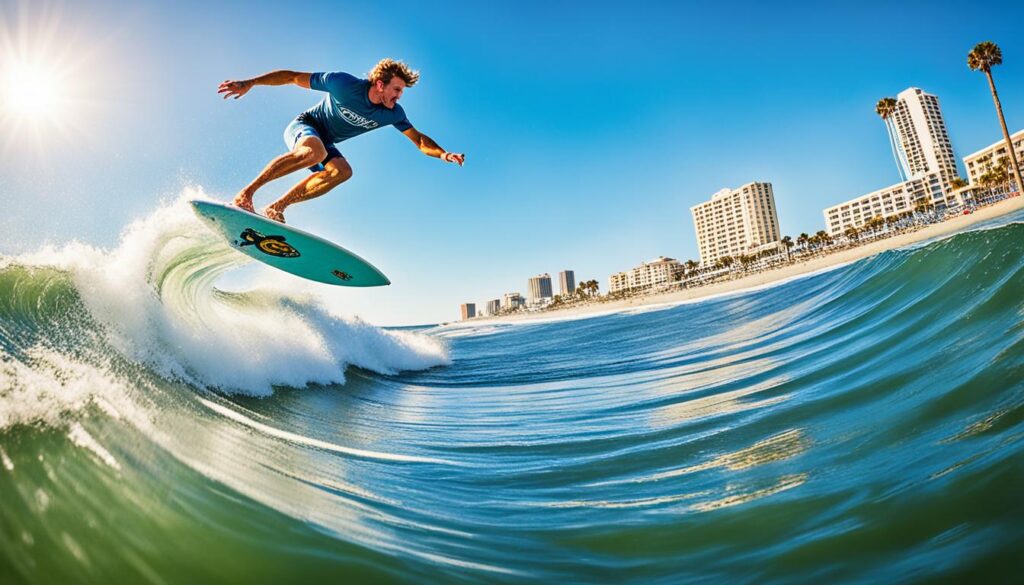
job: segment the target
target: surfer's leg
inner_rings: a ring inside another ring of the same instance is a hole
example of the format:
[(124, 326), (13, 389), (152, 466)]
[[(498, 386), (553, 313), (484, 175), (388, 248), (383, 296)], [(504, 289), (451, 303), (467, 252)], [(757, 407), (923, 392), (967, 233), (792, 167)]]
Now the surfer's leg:
[(253, 196), (260, 187), (271, 181), (301, 169), (318, 164), (327, 156), (327, 150), (322, 141), (316, 136), (301, 136), (291, 151), (272, 160), (254, 180), (237, 194), (233, 201), (234, 205), (249, 211), (254, 211), (252, 201)]
[(351, 166), (342, 156), (337, 156), (324, 164), (324, 170), (316, 172), (297, 184), (280, 198), (267, 207), (269, 214), (282, 217), (279, 221), (283, 221), (283, 211), (292, 204), (318, 197), (351, 178), (353, 173)]

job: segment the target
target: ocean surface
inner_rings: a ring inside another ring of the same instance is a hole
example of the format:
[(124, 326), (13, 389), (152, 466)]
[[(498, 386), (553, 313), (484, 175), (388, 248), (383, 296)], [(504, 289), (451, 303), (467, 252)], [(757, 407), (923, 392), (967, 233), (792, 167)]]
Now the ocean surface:
[(680, 305), (560, 321), (388, 328), (336, 316), (311, 297), (273, 288), (231, 293), (217, 287), (220, 277), (248, 262), (202, 226), (181, 199), (129, 227), (114, 250), (73, 243), (0, 260), (0, 583), (743, 583), (1020, 582), (1024, 564), (1024, 218), (1019, 213), (969, 231), (767, 288)]

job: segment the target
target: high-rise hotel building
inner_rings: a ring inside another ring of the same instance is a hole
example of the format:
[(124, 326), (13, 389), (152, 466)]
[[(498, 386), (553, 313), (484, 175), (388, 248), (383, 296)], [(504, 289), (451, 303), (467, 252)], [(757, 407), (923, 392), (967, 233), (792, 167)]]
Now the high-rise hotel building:
[(486, 307), (487, 314), (491, 316), (497, 315), (501, 310), (501, 299), (495, 299), (487, 302)]
[(574, 275), (574, 271), (570, 270), (566, 270), (559, 273), (560, 293), (563, 296), (570, 296), (575, 292), (576, 286)]
[(725, 188), (714, 194), (711, 200), (690, 208), (696, 231), (701, 262), (703, 266), (713, 265), (720, 257), (753, 253), (766, 248), (776, 246), (781, 238), (771, 182), (753, 182), (732, 190)]
[(897, 104), (892, 117), (899, 141), (897, 146), (901, 149), (904, 156), (901, 162), (908, 179), (941, 170), (956, 172), (955, 156), (941, 112), (937, 96), (912, 87), (905, 90), (897, 95)]
[(949, 182), (957, 175), (954, 153), (936, 96), (917, 88), (909, 88), (897, 95), (897, 106), (892, 116), (895, 129), (897, 158), (907, 180), (825, 209), (824, 214), (828, 233), (833, 236), (842, 235), (850, 226), (858, 228), (876, 216), (886, 217), (914, 210), (921, 200), (941, 208), (959, 203)]
[(529, 278), (528, 283), (528, 291), (527, 296), (529, 305), (541, 304), (547, 300), (550, 300), (553, 296), (551, 279), (548, 273)]

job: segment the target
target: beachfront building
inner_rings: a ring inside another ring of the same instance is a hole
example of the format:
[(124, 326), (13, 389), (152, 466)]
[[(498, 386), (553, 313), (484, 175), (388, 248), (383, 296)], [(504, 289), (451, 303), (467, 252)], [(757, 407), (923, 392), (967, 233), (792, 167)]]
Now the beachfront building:
[(465, 303), (460, 306), (461, 314), (461, 319), (465, 320), (476, 317), (476, 312), (475, 303)]
[(898, 94), (896, 109), (892, 115), (897, 137), (896, 147), (899, 161), (907, 180), (841, 203), (823, 210), (827, 232), (834, 237), (842, 235), (849, 227), (860, 228), (875, 217), (885, 218), (917, 209), (919, 203), (924, 202), (939, 210), (963, 203), (959, 191), (954, 191), (950, 183), (957, 175), (954, 153), (936, 95), (911, 87)]
[[(1001, 159), (1005, 157), (1007, 162), (1007, 170), (1012, 180), (1012, 165), (1009, 161), (1008, 151), (1004, 138), (995, 143), (964, 157), (963, 161), (967, 174), (967, 179), (971, 187), (980, 187), (980, 177), (994, 166)], [(1011, 136), (1011, 141), (1019, 163), (1024, 165), (1024, 130), (1020, 130)], [(1000, 187), (1005, 195), (1005, 185)]]
[(612, 274), (609, 278), (609, 292), (613, 293), (630, 289), (630, 271)]
[(960, 203), (958, 197), (949, 184), (950, 176), (944, 171), (940, 170), (900, 183), (896, 184), (825, 209), (823, 213), (829, 235), (835, 237), (844, 234), (848, 227), (860, 228), (874, 217), (879, 217), (883, 219), (909, 211), (914, 211), (921, 201), (940, 207), (945, 207)]
[(491, 316), (497, 315), (501, 309), (501, 299), (495, 299), (487, 302), (486, 307), (487, 314)]
[(609, 292), (616, 292), (621, 290), (640, 289), (645, 289), (677, 281), (682, 276), (684, 268), (677, 260), (662, 256), (649, 262), (645, 262), (629, 271), (614, 274), (609, 277)]
[(896, 108), (892, 115), (902, 156), (900, 162), (907, 178), (918, 177), (941, 170), (952, 171), (951, 178), (956, 176), (956, 161), (937, 96), (925, 92), (919, 88), (911, 87), (898, 94)]
[(513, 292), (511, 293), (505, 293), (503, 297), (502, 308), (506, 310), (515, 310), (525, 305), (525, 301), (519, 292)]
[(576, 289), (575, 277), (574, 276), (574, 271), (570, 270), (564, 270), (559, 273), (560, 295), (565, 296), (570, 296), (574, 294)]
[(712, 265), (721, 257), (755, 253), (768, 248), (777, 248), (781, 239), (772, 185), (767, 182), (752, 182), (735, 189), (723, 189), (714, 194), (710, 200), (692, 207), (691, 211), (695, 226), (702, 267)]
[(553, 297), (551, 277), (546, 273), (528, 279), (528, 292), (527, 301), (530, 306), (547, 304)]

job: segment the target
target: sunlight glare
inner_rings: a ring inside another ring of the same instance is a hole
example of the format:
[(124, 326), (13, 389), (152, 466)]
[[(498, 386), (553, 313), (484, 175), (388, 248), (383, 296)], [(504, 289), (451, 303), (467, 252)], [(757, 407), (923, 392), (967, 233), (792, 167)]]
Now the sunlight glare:
[(57, 76), (42, 67), (33, 67), (23, 63), (12, 63), (7, 66), (3, 79), (4, 96), (3, 107), (9, 115), (19, 118), (27, 117), (46, 116), (52, 119), (58, 117), (60, 97)]
[(107, 62), (102, 56), (107, 40), (88, 35), (88, 29), (78, 22), (74, 27), (62, 14), (63, 5), (37, 0), (17, 0), (12, 3), (0, 2), (0, 157), (9, 161), (18, 156), (18, 161), (41, 160), (90, 136), (88, 129), (98, 111), (98, 80), (104, 79), (102, 65)]

